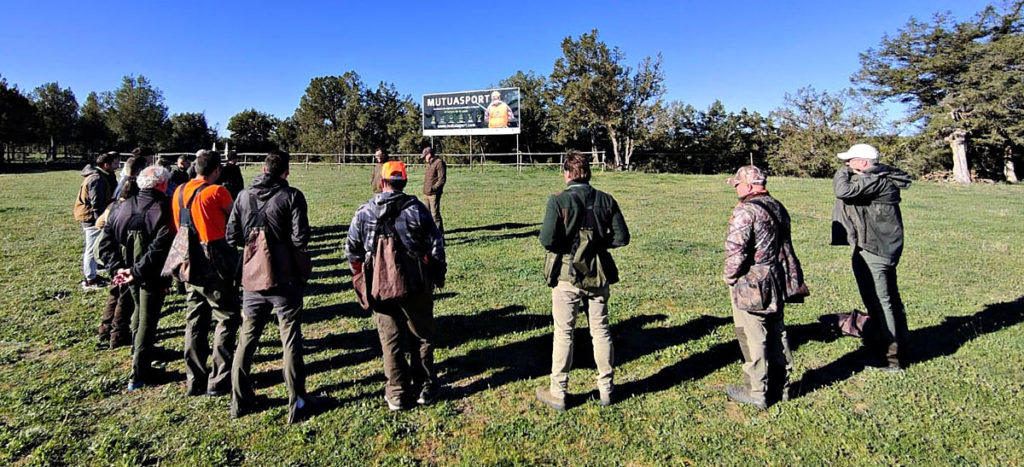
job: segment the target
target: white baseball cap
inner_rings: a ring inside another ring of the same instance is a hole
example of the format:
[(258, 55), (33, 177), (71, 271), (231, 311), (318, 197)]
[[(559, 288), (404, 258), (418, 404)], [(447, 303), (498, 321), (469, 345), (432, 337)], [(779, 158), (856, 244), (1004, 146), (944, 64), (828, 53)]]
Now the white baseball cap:
[(842, 160), (848, 160), (856, 158), (874, 160), (878, 160), (878, 152), (876, 148), (868, 144), (861, 143), (851, 146), (849, 150), (838, 154), (838, 158)]

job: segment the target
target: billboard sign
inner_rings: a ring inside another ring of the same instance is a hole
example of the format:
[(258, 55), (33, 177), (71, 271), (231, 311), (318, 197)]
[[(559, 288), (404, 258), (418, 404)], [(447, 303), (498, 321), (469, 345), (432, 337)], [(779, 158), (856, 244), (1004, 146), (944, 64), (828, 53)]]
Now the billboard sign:
[(520, 88), (500, 88), (493, 89), (447, 93), (424, 94), (422, 105), (422, 124), (424, 136), (468, 135), (495, 135), (520, 133)]

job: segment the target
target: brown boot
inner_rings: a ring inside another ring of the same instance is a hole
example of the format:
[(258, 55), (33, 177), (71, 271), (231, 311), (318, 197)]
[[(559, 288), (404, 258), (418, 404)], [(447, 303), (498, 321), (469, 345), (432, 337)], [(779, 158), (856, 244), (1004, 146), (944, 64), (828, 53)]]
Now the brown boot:
[(535, 392), (537, 399), (541, 402), (558, 411), (564, 411), (566, 408), (564, 398), (557, 398), (551, 394), (548, 388), (544, 387), (538, 387)]

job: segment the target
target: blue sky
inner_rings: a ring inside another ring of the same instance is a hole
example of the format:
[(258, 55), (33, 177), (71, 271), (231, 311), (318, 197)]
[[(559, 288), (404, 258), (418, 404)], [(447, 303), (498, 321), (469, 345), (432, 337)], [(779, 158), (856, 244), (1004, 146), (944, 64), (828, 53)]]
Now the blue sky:
[(228, 118), (243, 109), (254, 108), (283, 118), (292, 114), (311, 77), (356, 71), (368, 85), (387, 80), (419, 102), (421, 94), (483, 88), (522, 69), (547, 75), (560, 52), (561, 40), (597, 28), (604, 43), (621, 48), (631, 66), (647, 55), (662, 53), (668, 100), (679, 100), (703, 109), (719, 98), (731, 112), (745, 108), (767, 113), (780, 105), (784, 94), (809, 84), (832, 92), (849, 86), (849, 77), (859, 69), (858, 54), (877, 44), (884, 33), (895, 33), (910, 17), (929, 18), (935, 11), (950, 10), (957, 18), (968, 18), (987, 4), (972, 0), (904, 0), (845, 2), (817, 1), (759, 2), (755, 1), (515, 2), (347, 2), (337, 1), (215, 2), (146, 0), (130, 2), (35, 1), (5, 0), (0, 24), (0, 75), (25, 90), (53, 80), (72, 88), (81, 103), (90, 91), (113, 90), (126, 74), (142, 74), (163, 91), (170, 112), (204, 112), (225, 136)]

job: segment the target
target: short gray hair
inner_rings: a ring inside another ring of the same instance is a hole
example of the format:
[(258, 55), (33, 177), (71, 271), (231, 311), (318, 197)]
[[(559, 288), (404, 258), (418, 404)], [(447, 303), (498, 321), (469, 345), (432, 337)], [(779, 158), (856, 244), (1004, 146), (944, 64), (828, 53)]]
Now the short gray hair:
[(146, 168), (137, 176), (136, 183), (140, 189), (152, 189), (168, 181), (170, 177), (170, 171), (163, 167), (158, 165), (154, 165)]

